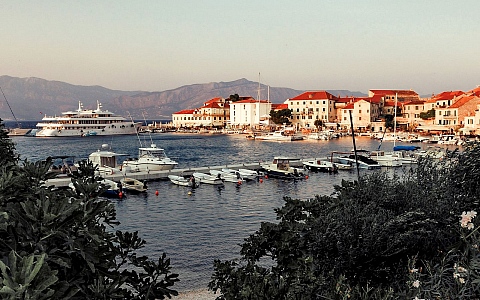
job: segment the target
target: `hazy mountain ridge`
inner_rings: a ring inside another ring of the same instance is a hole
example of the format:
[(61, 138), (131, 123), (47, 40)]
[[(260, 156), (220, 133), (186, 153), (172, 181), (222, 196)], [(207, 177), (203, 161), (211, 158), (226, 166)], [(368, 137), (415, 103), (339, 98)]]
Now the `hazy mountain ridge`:
[[(258, 89), (258, 82), (253, 82), (243, 78), (229, 82), (214, 82), (202, 84), (186, 85), (175, 89), (157, 92), (139, 91), (127, 91), (113, 90), (98, 86), (80, 86), (58, 81), (50, 81), (38, 78), (19, 78), (7, 76), (0, 76), (0, 85), (15, 115), (18, 120), (40, 120), (44, 114), (51, 115), (60, 115), (62, 111), (75, 110), (78, 106), (78, 101), (82, 102), (86, 110), (96, 108), (96, 100), (100, 101), (105, 109), (124, 116), (130, 115), (135, 119), (143, 119), (143, 113), (147, 119), (170, 119), (172, 113), (186, 109), (191, 109), (203, 106), (204, 102), (216, 97), (228, 98), (231, 94), (237, 94), (241, 96), (251, 96), (257, 99)], [(283, 103), (286, 99), (294, 97), (305, 91), (279, 87), (270, 87), (269, 91), (270, 101), (274, 103)], [(7, 120), (14, 119), (2, 94), (0, 102), (0, 118)], [(344, 90), (327, 90), (336, 96), (340, 95), (367, 96), (363, 93)], [(261, 99), (267, 99), (268, 86), (261, 84)]]

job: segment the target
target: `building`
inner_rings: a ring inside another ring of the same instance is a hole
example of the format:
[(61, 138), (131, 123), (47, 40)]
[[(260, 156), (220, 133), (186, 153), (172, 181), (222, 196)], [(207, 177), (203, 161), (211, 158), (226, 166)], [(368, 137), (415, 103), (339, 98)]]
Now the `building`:
[(315, 121), (320, 120), (324, 123), (332, 123), (336, 121), (337, 117), (335, 107), (335, 103), (338, 99), (337, 97), (325, 91), (307, 91), (295, 97), (286, 100), (284, 103), (288, 105), (288, 108), (292, 110), (292, 116), (291, 121), (293, 126), (297, 128), (315, 128)]
[(269, 114), (272, 107), (272, 103), (267, 100), (256, 100), (251, 97), (247, 97), (249, 98), (230, 103), (230, 126), (236, 128), (247, 128), (249, 127), (254, 128), (259, 126), (269, 119)]
[(172, 120), (173, 126), (177, 128), (184, 127), (205, 127), (209, 128), (216, 127), (225, 127), (228, 122), (229, 124), (230, 114), (230, 108), (229, 104), (225, 99), (218, 97), (211, 99), (204, 103), (202, 107), (194, 109), (184, 110), (172, 114)]

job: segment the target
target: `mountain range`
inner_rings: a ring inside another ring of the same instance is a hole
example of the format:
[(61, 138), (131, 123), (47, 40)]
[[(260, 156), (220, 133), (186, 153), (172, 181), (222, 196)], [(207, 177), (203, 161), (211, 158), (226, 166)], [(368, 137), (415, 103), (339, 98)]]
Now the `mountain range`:
[[(0, 118), (4, 120), (29, 120), (34, 121), (39, 120), (45, 115), (60, 115), (62, 111), (77, 110), (79, 101), (83, 104), (84, 109), (95, 109), (97, 100), (102, 103), (103, 108), (120, 115), (126, 116), (130, 115), (134, 119), (139, 120), (144, 118), (152, 120), (170, 120), (173, 113), (181, 110), (202, 107), (204, 102), (216, 97), (227, 98), (231, 95), (236, 94), (240, 96), (251, 96), (258, 99), (259, 83), (242, 78), (234, 81), (186, 85), (175, 89), (156, 92), (111, 90), (100, 86), (81, 86), (58, 81), (50, 81), (34, 77), (24, 78), (5, 76), (0, 76), (0, 86), (2, 93), (0, 101)], [(305, 91), (281, 87), (268, 87), (260, 83), (261, 99), (267, 99), (267, 93), (272, 103), (283, 103), (286, 99), (293, 98)], [(361, 97), (367, 95), (360, 92), (353, 92), (346, 90), (326, 90), (332, 94), (338, 96), (352, 96)]]

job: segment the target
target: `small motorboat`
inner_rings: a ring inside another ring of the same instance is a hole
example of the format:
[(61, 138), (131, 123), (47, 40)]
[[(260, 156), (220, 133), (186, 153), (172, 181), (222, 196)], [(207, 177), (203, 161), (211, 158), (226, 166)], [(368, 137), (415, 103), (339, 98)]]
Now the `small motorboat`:
[(304, 166), (304, 168), (310, 171), (315, 172), (336, 173), (338, 172), (338, 167), (333, 163), (329, 161), (317, 159), (316, 160), (303, 162)]
[(127, 192), (134, 193), (142, 193), (147, 191), (146, 185), (142, 182), (139, 180), (133, 178), (125, 177), (120, 180), (120, 181), (122, 188), (122, 190)]
[(222, 185), (225, 183), (224, 182), (219, 175), (215, 176), (208, 174), (198, 172), (194, 172), (196, 173), (193, 173), (193, 178), (194, 176), (195, 180), (201, 183), (203, 183), (215, 185)]
[(236, 170), (227, 168), (223, 168), (222, 171), (227, 173), (236, 174), (237, 172), (241, 175), (239, 176), (245, 180), (256, 180), (259, 175), (256, 171), (245, 169), (240, 169)]
[(199, 187), (199, 182), (197, 182), (194, 176), (192, 176), (189, 178), (188, 179), (182, 176), (172, 175), (168, 175), (169, 180), (173, 183), (177, 185), (195, 188)]
[(242, 184), (244, 180), (241, 176), (240, 173), (241, 172), (236, 171), (235, 173), (227, 172), (216, 170), (210, 170), (210, 174), (214, 176), (219, 177), (224, 181), (227, 182), (231, 182), (239, 184)]
[[(285, 157), (274, 157), (273, 162), (271, 163), (262, 165), (262, 168), (267, 175), (273, 177), (285, 179), (304, 179), (303, 169), (296, 168), (290, 165), (290, 161), (293, 158)], [(295, 158), (293, 162), (298, 162)]]

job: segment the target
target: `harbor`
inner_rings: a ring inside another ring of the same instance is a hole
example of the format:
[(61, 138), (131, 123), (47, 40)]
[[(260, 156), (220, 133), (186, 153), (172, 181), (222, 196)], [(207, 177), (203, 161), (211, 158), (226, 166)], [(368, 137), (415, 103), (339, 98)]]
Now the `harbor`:
[[(196, 189), (180, 186), (165, 180), (169, 173), (186, 175), (198, 171), (206, 172), (210, 169), (233, 168), (243, 167), (255, 169), (264, 164), (271, 163), (274, 157), (281, 156), (298, 157), (303, 159), (328, 157), (333, 151), (350, 152), (353, 148), (351, 136), (328, 140), (307, 140), (291, 142), (273, 142), (250, 140), (243, 135), (158, 133), (152, 135), (153, 142), (179, 164), (170, 171), (158, 171), (158, 174), (135, 172), (127, 174), (143, 180), (156, 178), (147, 183), (147, 192), (139, 194), (127, 194), (123, 199), (111, 199), (116, 208), (119, 230), (138, 231), (140, 236), (148, 242), (142, 252), (151, 257), (159, 257), (164, 251), (171, 259), (173, 271), (180, 274), (179, 291), (206, 287), (212, 271), (214, 259), (232, 259), (238, 256), (243, 239), (257, 230), (262, 222), (276, 222), (274, 209), (283, 206), (283, 196), (298, 199), (308, 199), (320, 195), (327, 195), (334, 192), (334, 187), (343, 181), (357, 180), (357, 172), (318, 173), (307, 172), (308, 180), (287, 180), (275, 178), (248, 181), (241, 185), (226, 182), (221, 186), (202, 184)], [(119, 159), (138, 156), (139, 141), (135, 135), (113, 136), (100, 136), (61, 138), (36, 138), (20, 136), (12, 138), (22, 159), (34, 162), (50, 156), (74, 156), (76, 161), (86, 159), (103, 144), (109, 144), (115, 152), (124, 154)], [(361, 149), (378, 149), (379, 141), (368, 137), (356, 137), (356, 148)], [(104, 174), (116, 181), (123, 177), (122, 173)], [(382, 149), (393, 149), (393, 142), (383, 141)], [(407, 166), (394, 169), (401, 174)], [(419, 143), (423, 150), (427, 149), (428, 144)], [(441, 145), (446, 149), (452, 149), (450, 145)], [(150, 141), (148, 136), (139, 137)], [(64, 177), (64, 183), (71, 179)], [(372, 170), (359, 170), (366, 173)]]

